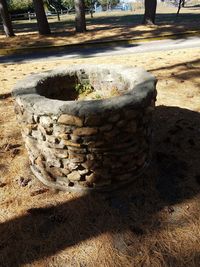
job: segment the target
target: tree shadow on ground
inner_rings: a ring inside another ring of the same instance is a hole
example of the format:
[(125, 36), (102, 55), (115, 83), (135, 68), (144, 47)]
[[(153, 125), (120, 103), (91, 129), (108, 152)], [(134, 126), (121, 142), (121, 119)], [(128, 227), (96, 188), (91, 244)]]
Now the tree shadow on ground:
[(191, 80), (193, 84), (193, 85), (198, 86), (200, 85), (199, 81), (200, 73), (200, 59), (196, 59), (196, 60), (189, 61), (171, 65), (159, 67), (160, 68), (149, 68), (148, 71), (151, 72), (156, 72), (166, 70), (164, 71), (169, 72), (170, 77), (181, 82), (184, 82), (185, 80), (189, 81)]
[[(127, 54), (132, 53), (125, 49), (127, 49), (139, 46), (139, 43), (129, 44), (125, 41), (121, 41), (117, 46), (116, 43), (106, 42), (109, 40), (102, 40), (101, 44), (97, 43), (89, 44), (86, 43), (80, 46), (79, 44), (75, 45), (71, 47), (62, 46), (57, 48), (56, 53), (54, 48), (49, 47), (48, 49), (45, 47), (39, 51), (36, 50), (35, 52), (27, 50), (26, 53), (11, 55), (0, 56), (0, 63), (8, 63), (25, 62), (33, 60), (43, 60), (48, 58), (50, 60), (55, 58), (59, 59), (81, 58), (97, 57), (103, 53), (107, 53), (109, 56), (108, 52), (116, 52), (120, 50), (122, 52), (119, 54)], [(147, 69), (150, 71), (155, 71), (164, 69), (173, 71), (177, 67), (182, 67), (186, 66), (184, 73), (182, 70), (181, 74), (176, 72), (172, 73), (173, 77), (181, 80), (181, 78), (187, 78), (185, 77), (191, 78), (195, 76), (195, 69), (198, 73), (199, 65), (199, 59), (192, 61), (186, 61), (188, 62), (162, 67), (161, 68)], [(182, 36), (182, 38), (176, 39), (175, 43), (182, 43), (189, 35), (186, 36)], [(157, 50), (160, 51), (159, 47)], [(111, 54), (112, 55), (118, 55), (116, 54)], [(137, 50), (140, 52), (142, 50)], [(143, 52), (148, 52), (147, 50)], [(137, 51), (134, 52), (137, 53)]]
[[(106, 16), (102, 14), (102, 17), (87, 18), (87, 26), (94, 26), (94, 29), (91, 31), (99, 31), (108, 29), (109, 30), (115, 28), (119, 28), (132, 27), (137, 26), (141, 24), (143, 18), (143, 14), (134, 14), (118, 16), (114, 15)], [(158, 26), (167, 25), (179, 26), (186, 30), (190, 27), (190, 25), (200, 21), (199, 14), (191, 13), (187, 13), (179, 14), (178, 18), (175, 13), (156, 13), (156, 22)], [(74, 28), (74, 22), (73, 20), (53, 21), (49, 20), (49, 22), (52, 32), (57, 32), (62, 35), (67, 35), (67, 30)], [(16, 33), (23, 32), (33, 32), (37, 31), (37, 22), (35, 21), (30, 22), (22, 21), (19, 23), (18, 21), (14, 21), (13, 24)], [(197, 24), (194, 25), (198, 28)]]
[(199, 9), (200, 9), (200, 5), (198, 4), (194, 5), (188, 5), (183, 8), (187, 8), (195, 10), (196, 8), (196, 10)]
[(54, 47), (45, 48), (40, 48), (38, 52), (36, 48), (35, 53), (31, 48), (30, 53), (28, 49), (24, 54), (22, 51), (22, 54), (18, 53), (11, 55), (0, 56), (0, 63), (7, 63), (24, 62), (38, 59), (39, 60), (50, 59), (55, 56), (58, 60), (63, 58), (64, 60), (66, 55), (68, 59), (69, 58), (83, 58), (94, 57), (98, 56), (98, 54), (102, 53), (118, 51), (120, 49), (131, 47), (135, 47), (139, 45), (137, 44), (126, 44), (126, 42), (121, 41), (118, 45), (111, 43), (105, 41), (105, 43), (101, 42), (101, 44), (99, 43), (88, 44), (86, 43), (82, 45), (77, 44), (72, 47), (70, 46), (61, 46), (56, 48), (56, 52)]
[(149, 71), (164, 70), (171, 70), (169, 69), (173, 70), (173, 68), (186, 66), (192, 69), (198, 69), (199, 71), (200, 67), (200, 59), (198, 59), (191, 61), (187, 61), (183, 63), (174, 64), (169, 66), (165, 66), (157, 68), (153, 68), (149, 69)]
[[(200, 22), (199, 14), (192, 13), (180, 14), (178, 18), (174, 14), (168, 13), (170, 14), (157, 14), (156, 20), (158, 25), (155, 27), (150, 27), (143, 29), (134, 29), (141, 24), (142, 19), (142, 15), (133, 14), (120, 16), (105, 16), (99, 17), (92, 19), (87, 20), (88, 29), (87, 34), (91, 34), (91, 37), (96, 34), (99, 37), (91, 38), (96, 40), (94, 41), (117, 40), (128, 38), (132, 38), (139, 37), (144, 35), (150, 37), (156, 37), (161, 34), (175, 34), (189, 30), (199, 30), (198, 26)], [(74, 28), (74, 22), (70, 20), (71, 21), (63, 21), (57, 22), (50, 22), (52, 34), (48, 36), (52, 38), (41, 38), (37, 39), (38, 35), (24, 35), (22, 47), (24, 47), (24, 43), (26, 43), (26, 47), (31, 47), (37, 45), (50, 45), (54, 43), (53, 38), (64, 38), (77, 37), (77, 40), (79, 40), (79, 35), (75, 33)], [(37, 32), (37, 26), (36, 22), (27, 23), (19, 22), (13, 22), (15, 32), (18, 33)], [(107, 34), (102, 31), (107, 31), (105, 30), (114, 31), (112, 36), (105, 35)], [(2, 29), (0, 27), (0, 34), (4, 34)], [(85, 42), (83, 37), (79, 42)], [(90, 41), (89, 37), (86, 42)]]
[[(74, 246), (91, 238), (97, 237), (103, 233), (111, 233), (115, 236), (119, 236), (125, 232), (129, 231), (129, 243), (139, 244), (141, 237), (145, 237), (147, 233), (150, 235), (169, 226), (162, 223), (162, 219), (157, 214), (165, 208), (194, 197), (200, 192), (200, 179), (199, 162), (200, 140), (199, 132), (200, 118), (200, 113), (175, 107), (158, 106), (155, 111), (153, 123), (154, 128), (153, 147), (153, 160), (151, 166), (141, 178), (134, 182), (129, 186), (113, 192), (101, 194), (98, 193), (87, 195), (78, 196), (67, 202), (56, 206), (40, 207), (29, 209), (25, 215), (0, 224), (0, 267), (7, 267), (20, 266), (54, 254), (68, 247)], [(173, 221), (174, 227), (179, 227), (188, 223), (188, 221), (178, 221)], [(127, 250), (129, 257), (134, 257), (134, 253), (140, 248), (136, 248)], [(114, 244), (120, 251), (121, 247), (119, 238), (113, 239)], [(128, 242), (126, 239), (122, 242)], [(171, 208), (167, 209), (172, 212)]]

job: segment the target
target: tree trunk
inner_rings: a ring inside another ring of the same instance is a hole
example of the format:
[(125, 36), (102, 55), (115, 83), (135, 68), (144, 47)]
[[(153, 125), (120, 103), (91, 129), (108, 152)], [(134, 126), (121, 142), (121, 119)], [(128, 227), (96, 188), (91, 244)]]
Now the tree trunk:
[(56, 11), (58, 21), (60, 21), (60, 17), (59, 10), (57, 8)]
[(145, 24), (150, 25), (155, 24), (156, 9), (157, 5), (157, 0), (145, 0), (145, 11), (143, 20), (143, 24)]
[(92, 19), (93, 17), (93, 5), (94, 7), (93, 2), (92, 0), (90, 2), (90, 13)]
[(43, 2), (43, 0), (33, 0), (34, 7), (36, 15), (38, 28), (39, 34), (44, 35), (49, 34), (51, 33), (50, 29), (45, 12)]
[(176, 16), (178, 16), (180, 12), (181, 7), (184, 7), (185, 3), (185, 1), (183, 0), (179, 0), (178, 8)]
[(11, 37), (15, 36), (13, 31), (12, 24), (8, 10), (8, 8), (6, 0), (0, 0), (0, 14), (2, 18), (3, 26), (5, 33), (7, 37)]
[(85, 32), (86, 30), (85, 12), (85, 5), (84, 0), (77, 0), (73, 1), (75, 2), (75, 10), (76, 14), (75, 19), (75, 24), (76, 32)]

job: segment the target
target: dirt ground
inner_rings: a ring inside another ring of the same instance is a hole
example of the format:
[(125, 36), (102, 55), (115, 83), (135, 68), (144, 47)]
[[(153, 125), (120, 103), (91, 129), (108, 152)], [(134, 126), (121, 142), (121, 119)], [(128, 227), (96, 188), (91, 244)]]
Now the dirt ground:
[(176, 17), (177, 8), (168, 6), (164, 4), (159, 4), (157, 10), (157, 20), (156, 18), (157, 25), (153, 26), (147, 26), (141, 25), (144, 10), (140, 7), (138, 7), (132, 11), (122, 12), (107, 12), (94, 14), (94, 18), (92, 20), (88, 14), (87, 17), (87, 33), (75, 33), (74, 28), (74, 15), (65, 15), (61, 17), (61, 22), (58, 23), (55, 17), (50, 17), (48, 18), (52, 33), (50, 36), (38, 36), (36, 21), (34, 18), (31, 22), (25, 20), (19, 21), (14, 21), (13, 24), (16, 35), (14, 38), (6, 38), (1, 28), (0, 31), (0, 49), (12, 49), (38, 46), (65, 45), (92, 42), (99, 42), (112, 40), (133, 39), (148, 38), (168, 35), (186, 32), (189, 31), (199, 30), (200, 18), (200, 6), (187, 6), (181, 9), (179, 17)]
[[(7, 267), (20, 266), (47, 267), (91, 267), (95, 266), (140, 267), (200, 267), (200, 177), (199, 162), (200, 140), (200, 93), (199, 89), (200, 81), (200, 49), (192, 49), (129, 55), (67, 60), (63, 61), (7, 64), (0, 64), (0, 213), (0, 267)], [(16, 82), (28, 74), (50, 69), (63, 65), (79, 64), (81, 63), (94, 64), (109, 63), (144, 67), (158, 78), (157, 88), (158, 92), (157, 105), (154, 116), (153, 158), (151, 166), (142, 177), (127, 188), (106, 194), (85, 195), (54, 191), (48, 189), (35, 179), (29, 168), (28, 158), (13, 110), (13, 100), (9, 93)]]

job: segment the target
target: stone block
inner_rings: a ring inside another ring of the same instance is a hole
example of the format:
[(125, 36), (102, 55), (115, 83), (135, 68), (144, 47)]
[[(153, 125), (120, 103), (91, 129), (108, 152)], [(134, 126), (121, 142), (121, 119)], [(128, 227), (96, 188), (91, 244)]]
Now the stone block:
[(108, 121), (112, 123), (113, 123), (117, 122), (120, 118), (120, 114), (118, 113), (114, 114), (112, 114), (108, 117)]
[(85, 127), (81, 128), (78, 128), (73, 131), (74, 136), (75, 135), (82, 136), (88, 136), (97, 134), (98, 130), (97, 128)]
[(87, 126), (98, 126), (102, 125), (102, 119), (101, 115), (97, 114), (95, 115), (90, 115), (86, 117), (85, 118), (84, 125)]
[(58, 177), (63, 175), (63, 174), (60, 168), (52, 167), (48, 167), (46, 168), (47, 172), (48, 172), (55, 177)]
[(62, 168), (60, 169), (63, 174), (67, 176), (70, 172), (70, 170), (66, 168)]
[(85, 148), (70, 146), (68, 148), (69, 154), (71, 152), (72, 153), (83, 154), (87, 154), (87, 149)]
[(33, 130), (32, 132), (31, 130), (31, 136), (39, 141), (43, 141), (43, 136), (41, 132), (37, 130)]
[(83, 120), (80, 118), (79, 117), (66, 114), (63, 114), (59, 117), (58, 122), (58, 123), (63, 124), (70, 125), (79, 126), (77, 127), (82, 127), (83, 125)]
[(54, 124), (53, 127), (53, 132), (54, 136), (57, 136), (64, 133), (67, 134), (69, 134), (73, 132), (73, 130), (77, 127), (73, 126), (61, 125)]
[(107, 132), (112, 130), (113, 126), (112, 124), (106, 124), (102, 126), (98, 129), (103, 132)]
[(56, 148), (58, 149), (54, 149), (53, 152), (55, 156), (56, 157), (62, 159), (68, 158), (68, 150), (66, 149)]
[(47, 166), (51, 167), (55, 167), (60, 168), (61, 166), (61, 161), (58, 159), (52, 158), (50, 157), (46, 159), (46, 162)]
[(61, 144), (68, 147), (68, 146), (77, 147), (81, 147), (81, 144), (73, 142), (69, 140), (61, 140)]
[(81, 177), (81, 176), (78, 171), (74, 171), (68, 175), (67, 178), (71, 181), (79, 181)]
[(39, 120), (40, 124), (45, 127), (51, 127), (53, 124), (53, 120), (48, 116), (41, 116)]
[(68, 134), (64, 133), (60, 134), (58, 136), (59, 139), (70, 140), (71, 138), (72, 137)]
[(84, 154), (80, 154), (72, 153), (70, 150), (69, 153), (68, 159), (72, 162), (80, 163), (84, 162), (86, 157), (85, 156)]
[(97, 174), (96, 177), (94, 173), (92, 173), (90, 174), (85, 176), (86, 181), (90, 183), (91, 184), (97, 181), (98, 179)]

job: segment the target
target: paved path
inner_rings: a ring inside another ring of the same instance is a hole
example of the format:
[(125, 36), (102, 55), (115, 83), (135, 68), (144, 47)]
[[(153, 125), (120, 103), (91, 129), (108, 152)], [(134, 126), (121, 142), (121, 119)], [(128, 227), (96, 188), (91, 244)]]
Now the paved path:
[(131, 44), (123, 44), (113, 43), (113, 45), (91, 45), (87, 47), (79, 47), (67, 49), (67, 48), (63, 51), (58, 52), (54, 51), (36, 52), (24, 55), (4, 56), (0, 56), (0, 63), (26, 62), (41, 61), (57, 60), (61, 60), (75, 58), (99, 57), (103, 56), (126, 55), (137, 53), (140, 53), (156, 51), (163, 51), (179, 49), (186, 48), (200, 47), (200, 36), (187, 36), (187, 37), (176, 39), (168, 39), (156, 41), (144, 42), (138, 42)]

